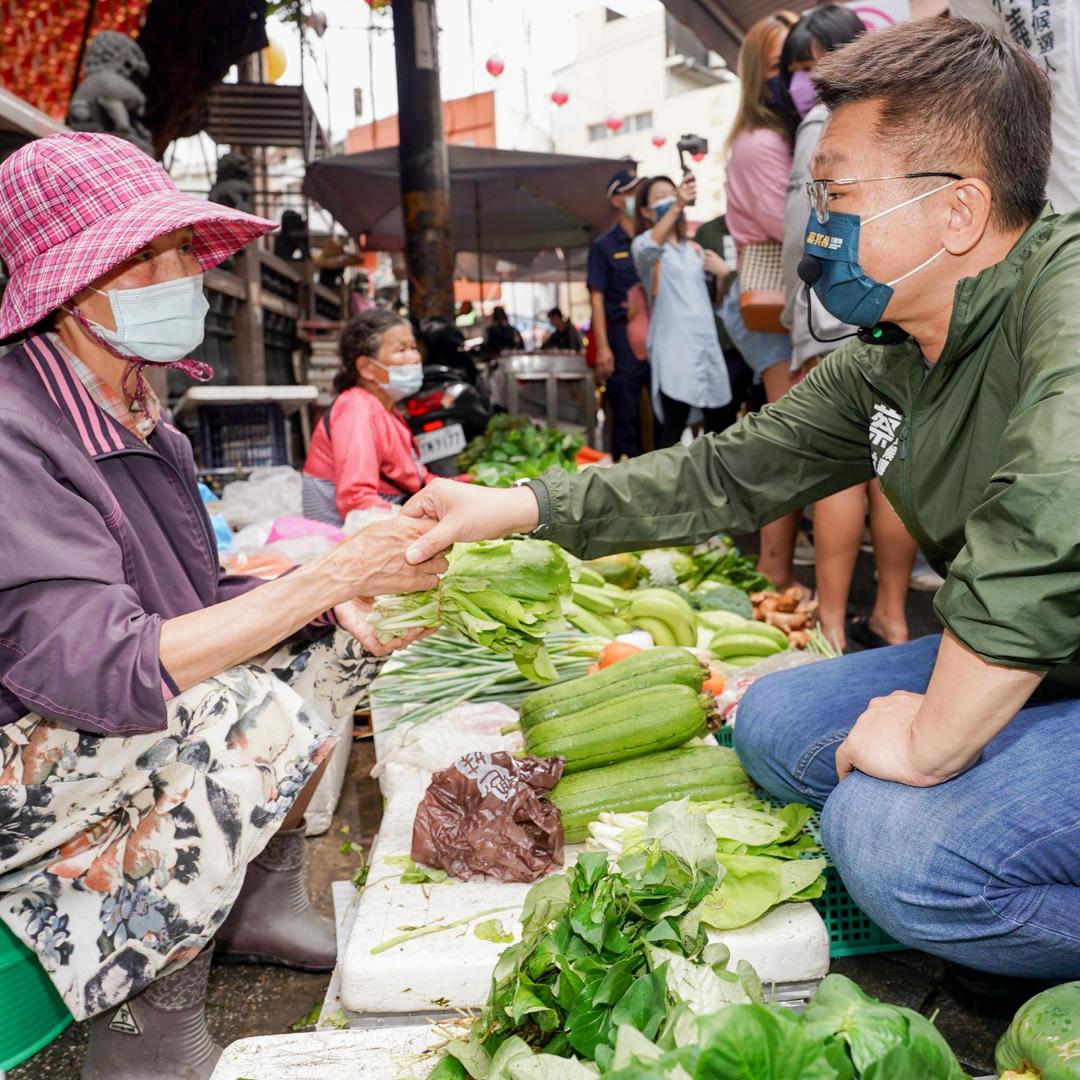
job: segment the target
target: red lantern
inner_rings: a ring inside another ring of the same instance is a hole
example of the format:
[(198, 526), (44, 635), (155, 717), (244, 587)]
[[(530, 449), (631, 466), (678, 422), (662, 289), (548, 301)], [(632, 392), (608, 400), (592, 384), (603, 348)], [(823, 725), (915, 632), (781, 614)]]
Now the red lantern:
[(659, 134), (652, 135), (651, 143), (658, 149), (663, 147), (667, 141), (666, 136)]
[(692, 159), (696, 162), (702, 161), (707, 155), (699, 152), (691, 154)]
[(616, 133), (624, 126), (624, 119), (620, 117), (610, 116), (605, 121), (605, 127), (614, 133)]
[(569, 99), (569, 93), (564, 89), (560, 87), (554, 90), (550, 96), (552, 101), (556, 106), (561, 107), (565, 105)]
[(498, 77), (505, 71), (505, 64), (501, 57), (496, 54), (492, 54), (487, 60), (485, 66), (488, 73), (493, 77)]

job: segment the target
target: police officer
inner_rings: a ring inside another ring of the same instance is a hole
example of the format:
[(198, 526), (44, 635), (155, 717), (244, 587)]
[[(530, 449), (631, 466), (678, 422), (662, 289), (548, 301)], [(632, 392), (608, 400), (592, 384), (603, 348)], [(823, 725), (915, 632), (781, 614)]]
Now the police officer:
[(639, 411), (642, 389), (649, 385), (649, 365), (635, 356), (627, 341), (627, 293), (639, 281), (629, 252), (634, 231), (634, 192), (641, 179), (628, 167), (614, 174), (608, 184), (605, 195), (619, 215), (613, 226), (594, 240), (590, 248), (587, 280), (591, 303), (591, 332), (596, 338), (596, 377), (606, 382), (605, 409), (611, 436), (612, 457), (616, 461), (641, 454)]

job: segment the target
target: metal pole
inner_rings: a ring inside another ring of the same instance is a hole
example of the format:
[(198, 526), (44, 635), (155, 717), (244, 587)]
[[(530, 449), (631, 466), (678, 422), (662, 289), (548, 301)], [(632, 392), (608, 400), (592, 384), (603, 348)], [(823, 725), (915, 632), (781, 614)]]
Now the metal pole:
[(439, 72), (436, 14), (434, 0), (392, 0), (400, 133), (399, 144), (400, 174), (411, 314), (418, 321), (433, 318), (454, 320), (453, 272), (454, 256), (451, 223), (448, 153), (444, 134)]
[(89, 0), (73, 74), (71, 88), (69, 96), (69, 102), (79, 84), (79, 78), (88, 45), (90, 34), (96, 11), (97, 0)]
[(483, 247), (479, 181), (474, 181), (474, 214), (476, 245), (478, 264), (479, 304), (481, 317), (484, 315), (484, 282)]

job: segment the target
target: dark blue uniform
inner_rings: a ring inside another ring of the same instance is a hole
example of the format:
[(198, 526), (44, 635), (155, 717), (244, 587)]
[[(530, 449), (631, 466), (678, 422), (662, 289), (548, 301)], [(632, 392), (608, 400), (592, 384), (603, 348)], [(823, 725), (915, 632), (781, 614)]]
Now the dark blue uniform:
[(616, 462), (623, 456), (633, 457), (641, 453), (639, 410), (642, 389), (650, 385), (649, 363), (637, 359), (627, 341), (627, 293), (639, 280), (630, 255), (631, 236), (617, 223), (592, 243), (589, 254), (587, 284), (589, 289), (603, 294), (609, 344), (614, 356), (614, 372), (606, 383), (605, 405), (611, 436), (612, 455)]

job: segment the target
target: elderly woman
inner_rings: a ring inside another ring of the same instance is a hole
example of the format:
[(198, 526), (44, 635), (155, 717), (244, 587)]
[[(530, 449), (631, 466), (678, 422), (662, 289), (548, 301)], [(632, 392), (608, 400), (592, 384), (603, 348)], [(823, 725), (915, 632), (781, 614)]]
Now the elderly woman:
[(404, 563), (404, 546), (423, 532), (404, 519), (374, 526), (287, 576), (268, 582), (221, 575), (212, 532), (196, 492), (192, 449), (166, 420), (142, 373), (147, 365), (172, 366), (206, 378), (204, 367), (184, 358), (203, 340), (203, 272), (274, 226), (268, 221), (180, 194), (161, 167), (129, 143), (109, 136), (72, 132), (32, 142), (0, 165), (0, 254), (11, 275), (0, 308), (0, 339), (23, 339), (0, 359), (0, 477), (6, 509), (0, 525), (0, 920), (37, 955), (77, 1020), (95, 1016), (83, 1076), (119, 1080), (208, 1077), (220, 1052), (206, 1032), (203, 1008), (211, 944), (225, 957), (327, 971), (335, 961), (334, 928), (311, 909), (301, 877), (302, 815), (334, 738), (324, 718), (354, 705), (368, 652), (377, 652), (364, 596), (432, 587), (445, 564), (439, 558), (413, 569)]

